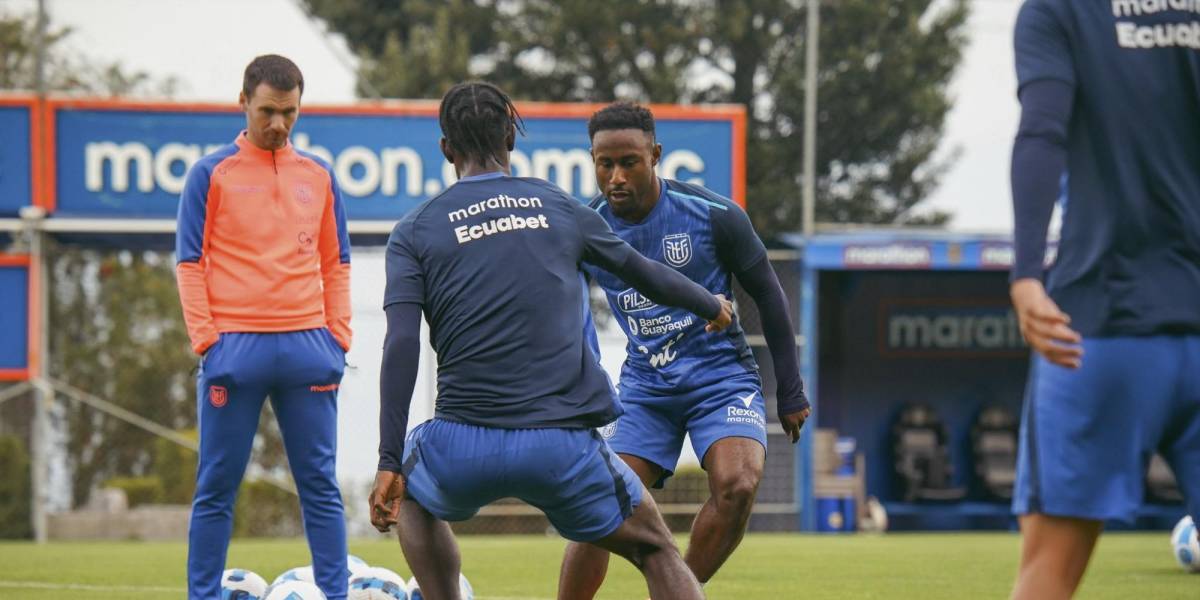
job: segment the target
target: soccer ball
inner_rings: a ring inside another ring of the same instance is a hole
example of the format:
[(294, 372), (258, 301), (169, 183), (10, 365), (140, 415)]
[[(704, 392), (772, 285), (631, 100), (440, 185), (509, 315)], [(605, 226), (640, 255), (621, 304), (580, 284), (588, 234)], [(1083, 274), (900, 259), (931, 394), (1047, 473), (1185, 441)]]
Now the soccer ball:
[(1184, 516), (1173, 529), (1171, 537), (1172, 551), (1178, 563), (1184, 568), (1192, 572), (1200, 572), (1200, 539), (1198, 539), (1197, 528), (1190, 516)]
[[(459, 584), (461, 600), (472, 600), (474, 599), (472, 586), (464, 575), (460, 573)], [(424, 596), (421, 592), (415, 576), (409, 580), (408, 588), (409, 600), (424, 600)]]
[(289, 580), (273, 584), (266, 590), (263, 600), (326, 600), (326, 596), (322, 592), (314, 583), (296, 580)]
[(262, 577), (251, 571), (240, 569), (228, 569), (223, 572), (221, 583), (221, 600), (261, 600), (267, 588), (267, 583)]
[(347, 565), (351, 578), (363, 575), (370, 566), (365, 561), (358, 557), (353, 555), (347, 555)]
[(367, 568), (364, 574), (350, 577), (347, 600), (406, 600), (408, 596), (404, 579), (390, 570), (379, 567)]
[(297, 581), (311, 583), (315, 583), (315, 579), (311, 565), (307, 566), (292, 568), (279, 575), (272, 583), (273, 585), (288, 581)]

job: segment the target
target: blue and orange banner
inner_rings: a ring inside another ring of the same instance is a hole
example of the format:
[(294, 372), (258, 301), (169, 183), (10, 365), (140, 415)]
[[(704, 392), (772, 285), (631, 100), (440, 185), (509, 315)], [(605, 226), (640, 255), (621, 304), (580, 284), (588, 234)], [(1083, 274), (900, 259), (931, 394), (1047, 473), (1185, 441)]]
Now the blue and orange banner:
[(35, 309), (39, 295), (29, 255), (0, 254), (0, 333), (0, 381), (26, 380), (37, 366)]
[[(0, 216), (15, 216), (21, 205), (42, 205), (52, 217), (116, 219), (173, 218), (188, 167), (206, 153), (231, 141), (244, 126), (244, 116), (236, 105), (132, 102), (115, 100), (51, 99), (40, 105), (25, 96), (0, 99)], [(340, 180), (350, 220), (393, 221), (455, 181), (452, 168), (440, 154), (436, 102), (409, 101), (339, 106), (305, 106), (292, 138), (295, 145), (328, 160)], [(745, 110), (739, 106), (700, 106), (654, 105), (658, 140), (665, 146), (659, 172), (667, 177), (696, 182), (744, 204), (745, 168)], [(596, 193), (586, 121), (602, 105), (525, 103), (518, 105), (528, 130), (511, 157), (515, 174), (549, 179), (584, 201)]]
[(33, 97), (19, 96), (0, 96), (0, 217), (12, 217), (17, 215), (21, 207), (31, 205), (40, 191), (37, 185), (41, 180), (39, 159), (44, 155), (41, 151), (40, 113), (38, 104)]

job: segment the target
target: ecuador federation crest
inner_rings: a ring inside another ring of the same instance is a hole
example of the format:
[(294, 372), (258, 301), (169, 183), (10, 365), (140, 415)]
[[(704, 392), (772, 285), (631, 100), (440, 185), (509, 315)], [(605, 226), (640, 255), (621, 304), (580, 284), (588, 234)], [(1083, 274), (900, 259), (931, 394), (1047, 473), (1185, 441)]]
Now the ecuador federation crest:
[(668, 264), (674, 267), (682, 267), (689, 263), (692, 257), (692, 243), (689, 234), (685, 233), (667, 235), (663, 239), (663, 246), (664, 258)]

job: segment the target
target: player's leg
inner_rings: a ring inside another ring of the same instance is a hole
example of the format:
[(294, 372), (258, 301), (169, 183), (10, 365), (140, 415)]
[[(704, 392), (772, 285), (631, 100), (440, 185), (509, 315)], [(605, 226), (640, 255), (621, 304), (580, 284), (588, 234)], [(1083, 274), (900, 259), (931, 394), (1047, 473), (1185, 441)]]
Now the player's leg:
[(406, 441), (402, 466), (406, 489), (406, 500), (402, 503), (398, 535), (403, 554), (424, 595), (430, 598), (457, 599), (461, 560), (453, 534), (447, 521), (461, 521), (474, 516), (480, 507), (509, 494), (503, 475), (511, 456), (504, 442), (510, 431), (434, 419), (415, 428)]
[[(520, 444), (507, 444), (508, 448), (517, 448), (510, 470), (516, 496), (543, 510), (557, 530), (569, 540), (594, 544), (628, 560), (645, 575), (652, 598), (702, 598), (698, 583), (686, 566), (652, 498), (631, 468), (618, 458), (596, 432), (589, 430), (536, 430), (519, 432)], [(560, 588), (560, 598), (578, 598)]]
[(1022, 419), (1014, 511), (1022, 517), (1022, 556), (1013, 598), (1069, 598), (1079, 584), (1105, 519), (1132, 520), (1142, 500), (1145, 458), (1159, 434), (1157, 425), (1174, 396), (1180, 364), (1179, 350), (1160, 338), (1085, 338), (1083, 366), (1074, 370), (1053, 365), (1038, 357), (1033, 360)]
[(1103, 528), (1103, 521), (1051, 516), (1042, 514), (1029, 514), (1019, 518), (1022, 537), (1022, 553), (1017, 583), (1012, 594), (1013, 600), (1039, 600), (1070, 599), (1083, 576), (1097, 540)]
[(1170, 464), (1176, 479), (1185, 496), (1187, 510), (1196, 522), (1200, 522), (1200, 336), (1190, 336), (1179, 341), (1185, 352), (1185, 366), (1181, 375), (1184, 379), (1179, 387), (1180, 392), (1165, 429), (1162, 442), (1163, 454)]
[(752, 510), (765, 463), (765, 449), (759, 441), (747, 438), (732, 437), (719, 440), (709, 448), (704, 460), (711, 495), (699, 511), (694, 521), (685, 559), (699, 581), (706, 583), (725, 562), (743, 539)]
[(456, 540), (448, 523), (436, 517), (412, 499), (406, 499), (402, 504), (398, 523), (400, 544), (406, 561), (417, 580), (424, 596), (433, 599), (459, 600), (459, 577), (461, 570), (461, 558)]
[(337, 389), (343, 372), (344, 355), (323, 329), (272, 335), (278, 344), (276, 384), (272, 391), (271, 398), (300, 500), (306, 537), (309, 545), (316, 583), (330, 600), (345, 598), (348, 589), (347, 547), (343, 503), (335, 472), (337, 436)]
[(765, 464), (766, 433), (765, 424), (766, 408), (757, 376), (747, 376), (730, 380), (689, 394), (693, 399), (687, 425), (694, 449), (708, 475), (710, 496), (695, 518), (685, 559), (701, 583), (708, 582), (741, 542), (746, 531)]
[(221, 340), (206, 352), (197, 380), (197, 398), (199, 441), (198, 469), (189, 527), (188, 546), (188, 598), (205, 600), (220, 596), (220, 583), (233, 527), (233, 512), (237, 491), (249, 459), (262, 405), (267, 393), (265, 384), (255, 371), (261, 366), (253, 358), (257, 343), (243, 334), (223, 334)]
[[(612, 533), (591, 543), (609, 552), (616, 553), (632, 563), (645, 576), (651, 600), (670, 599), (698, 599), (704, 597), (700, 584), (681, 556), (672, 536), (647, 489), (643, 488), (641, 501), (630, 516)], [(559, 598), (563, 600), (573, 597), (563, 595), (561, 588)]]
[[(569, 542), (564, 553), (563, 563), (561, 567), (558, 598), (589, 600), (594, 597), (605, 579), (609, 562), (609, 551), (595, 545), (586, 543)], [(663, 469), (657, 465), (639, 457), (626, 454), (618, 455), (634, 471), (645, 487), (650, 487), (662, 477)]]
[[(671, 413), (679, 411), (665, 399), (642, 398), (635, 390), (623, 388), (621, 395), (624, 401), (625, 412), (616, 423), (602, 429), (609, 445), (634, 471), (647, 488), (657, 486), (673, 471), (682, 446), (684, 431), (682, 422), (672, 417)], [(609, 558), (609, 552), (590, 544), (570, 543), (566, 549), (560, 573), (559, 597), (575, 600), (587, 600), (595, 596), (606, 576)]]

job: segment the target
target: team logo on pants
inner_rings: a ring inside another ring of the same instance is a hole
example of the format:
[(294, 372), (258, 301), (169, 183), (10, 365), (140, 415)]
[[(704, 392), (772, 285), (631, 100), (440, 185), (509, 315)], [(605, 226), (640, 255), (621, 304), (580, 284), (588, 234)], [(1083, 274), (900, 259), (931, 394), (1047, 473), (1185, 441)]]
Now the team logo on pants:
[(209, 400), (212, 406), (216, 408), (221, 408), (227, 404), (227, 391), (225, 387), (213, 385), (209, 389)]
[(692, 256), (692, 244), (688, 233), (666, 235), (663, 239), (663, 243), (664, 257), (667, 263), (675, 267), (681, 267), (686, 265), (690, 260)]
[(612, 438), (615, 435), (617, 427), (617, 422), (615, 421), (602, 427), (598, 430), (603, 439), (607, 440)]

